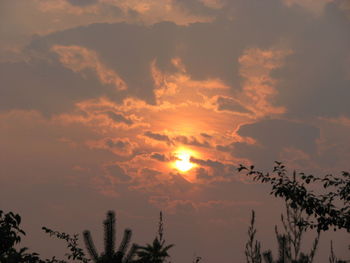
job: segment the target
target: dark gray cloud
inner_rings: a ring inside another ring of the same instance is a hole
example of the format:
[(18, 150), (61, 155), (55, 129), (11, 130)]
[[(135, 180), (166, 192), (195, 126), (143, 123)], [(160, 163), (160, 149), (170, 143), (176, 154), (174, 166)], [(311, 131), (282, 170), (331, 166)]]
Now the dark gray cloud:
[(154, 97), (153, 92), (154, 84), (150, 72), (150, 63), (155, 59), (162, 68), (173, 69), (171, 63), (171, 59), (175, 52), (177, 31), (181, 28), (172, 23), (163, 22), (150, 27), (127, 24), (123, 23), (111, 24), (93, 24), (88, 26), (75, 28), (51, 34), (44, 37), (38, 37), (27, 47), (27, 51), (46, 52), (54, 45), (65, 45), (63, 46), (75, 45), (82, 46), (97, 52), (103, 62), (116, 71), (126, 82), (129, 88), (128, 94), (136, 97), (141, 98), (150, 103), (154, 103)]
[(169, 161), (167, 157), (163, 154), (157, 153), (153, 153), (151, 156), (151, 158), (162, 162), (166, 162)]
[[(176, 71), (170, 61), (174, 57), (180, 57), (193, 79), (219, 78), (237, 91), (241, 86), (238, 58), (242, 55), (243, 50), (250, 47), (269, 48), (284, 41), (293, 52), (282, 69), (274, 74), (279, 79), (277, 103), (286, 107), (289, 114), (301, 117), (305, 115), (324, 115), (335, 116), (350, 113), (346, 101), (349, 83), (349, 57), (350, 35), (349, 31), (350, 21), (335, 3), (328, 4), (322, 17), (314, 17), (301, 8), (296, 7), (288, 8), (279, 0), (266, 0), (263, 4), (257, 1), (238, 1), (224, 1), (225, 8), (216, 10), (209, 8), (216, 18), (212, 23), (195, 23), (184, 27), (168, 22), (163, 22), (150, 26), (135, 25), (123, 23), (108, 24), (104, 23), (84, 26), (35, 37), (26, 48), (27, 54), (37, 54), (29, 63), (4, 63), (0, 65), (2, 93), (0, 106), (2, 110), (14, 108), (37, 109), (47, 113), (66, 111), (72, 108), (74, 103), (79, 100), (105, 95), (118, 102), (127, 95), (137, 97), (154, 105), (155, 101), (153, 92), (154, 84), (150, 74), (150, 63), (155, 59), (158, 67), (162, 70), (170, 72)], [(118, 93), (112, 92), (89, 73), (82, 77), (63, 67), (50, 50), (53, 45), (77, 45), (96, 51), (103, 63), (119, 74), (129, 87), (127, 92)], [(208, 11), (208, 7), (197, 1), (178, 1), (187, 10)], [(242, 110), (236, 103), (229, 101), (222, 101), (219, 109)], [(84, 1), (72, 0), (77, 5), (82, 5)], [(49, 57), (49, 62), (36, 57)]]
[(130, 143), (128, 141), (118, 140), (107, 139), (105, 142), (108, 147), (112, 148), (125, 149), (129, 147), (130, 145)]
[(244, 107), (231, 98), (230, 98), (219, 96), (217, 99), (218, 110), (220, 111), (225, 110), (235, 112), (245, 113), (249, 113), (251, 112)]
[(202, 180), (206, 180), (210, 179), (210, 176), (208, 170), (203, 168), (204, 167), (200, 167), (196, 169), (196, 178)]
[(1, 88), (0, 95), (0, 110), (22, 109), (31, 110), (33, 109), (38, 110), (45, 114), (59, 113), (74, 109), (74, 103), (82, 99), (86, 99), (100, 95), (107, 90), (100, 84), (96, 78), (89, 76), (84, 79), (80, 76), (62, 66), (58, 63), (49, 63), (43, 60), (34, 60), (29, 62), (5, 63), (0, 63), (0, 83)]
[(66, 0), (71, 4), (77, 6), (85, 6), (94, 4), (98, 3), (98, 0)]
[[(219, 78), (236, 90), (240, 89), (241, 83), (238, 60), (244, 49), (252, 47), (269, 48), (285, 38), (294, 52), (287, 62), (285, 68), (275, 74), (280, 79), (278, 103), (284, 106), (292, 113), (323, 114), (349, 113), (345, 101), (349, 84), (346, 69), (346, 54), (350, 42), (349, 21), (335, 6), (329, 4), (324, 17), (316, 19), (311, 17), (300, 9), (287, 7), (278, 0), (266, 0), (263, 5), (254, 1), (253, 8), (251, 1), (233, 1), (225, 10), (217, 10), (217, 19), (210, 23), (196, 23), (185, 27), (166, 22), (159, 23), (152, 26), (133, 25), (124, 23), (110, 24), (93, 24), (35, 37), (27, 47), (25, 52), (51, 58), (50, 62), (34, 59), (29, 63), (6, 63), (0, 65), (1, 81), (5, 96), (1, 96), (2, 109), (17, 108), (33, 108), (48, 112), (64, 111), (70, 108), (75, 101), (107, 94), (111, 99), (119, 101), (127, 95), (140, 98), (151, 104), (155, 103), (153, 91), (154, 85), (150, 72), (150, 64), (155, 58), (158, 68), (172, 73), (175, 69), (171, 63), (171, 58), (180, 56), (189, 74), (195, 79)], [(87, 73), (84, 78), (63, 67), (49, 49), (54, 45), (78, 45), (97, 52), (103, 63), (119, 74), (129, 87), (128, 92), (114, 93), (101, 85), (96, 78)], [(244, 111), (234, 101), (225, 101), (221, 99), (219, 109)], [(331, 110), (327, 107), (322, 107), (328, 103), (334, 105)], [(230, 21), (228, 11), (235, 18)], [(18, 73), (22, 78), (15, 78)], [(338, 100), (338, 93), (342, 94)]]
[(132, 125), (133, 123), (134, 122), (130, 119), (126, 117), (122, 114), (113, 112), (111, 111), (107, 111), (109, 112), (105, 112), (106, 115), (114, 121), (120, 123), (118, 122), (124, 123), (128, 125)]
[(237, 171), (237, 167), (231, 164), (222, 163), (222, 162), (215, 160), (207, 159), (205, 160), (193, 157), (191, 157), (191, 162), (203, 167), (209, 168), (210, 171), (201, 169), (200, 168), (196, 170), (196, 174), (203, 179), (209, 179), (210, 177), (208, 176), (209, 174), (215, 177), (232, 178), (233, 178)]
[(154, 139), (154, 140), (161, 141), (169, 143), (171, 142), (170, 138), (166, 135), (161, 134), (150, 131), (147, 131), (143, 134), (147, 137)]
[(193, 14), (202, 15), (206, 15), (210, 16), (215, 15), (219, 12), (218, 11), (207, 6), (202, 2), (197, 0), (176, 0), (175, 3), (187, 11), (188, 11)]
[(287, 58), (285, 66), (277, 71), (275, 74), (281, 81), (278, 86), (279, 94), (277, 98), (277, 102), (286, 107), (289, 115), (300, 118), (314, 116), (331, 116), (331, 117), (343, 115), (350, 116), (350, 108), (346, 99), (350, 97), (349, 59), (350, 49), (350, 21), (343, 12), (338, 9), (335, 4), (329, 4), (325, 10), (325, 14), (317, 19), (310, 21), (301, 28), (291, 38), (291, 47), (294, 53)]
[(174, 141), (187, 145), (197, 146), (199, 147), (203, 147), (207, 148), (211, 146), (210, 145), (209, 142), (205, 141), (199, 141), (196, 137), (192, 136), (191, 137), (181, 136), (176, 136), (174, 139)]
[(279, 161), (280, 156), (279, 154), (286, 148), (291, 147), (302, 151), (308, 154), (312, 155), (316, 154), (317, 145), (316, 144), (316, 140), (320, 138), (320, 129), (308, 124), (294, 122), (286, 120), (276, 120), (265, 120), (255, 123), (241, 126), (238, 132), (239, 135), (245, 137), (250, 137), (256, 140), (256, 144), (238, 143), (231, 145), (233, 149), (233, 154), (238, 157), (248, 158), (257, 164), (265, 166), (273, 164), (274, 161)]
[(205, 138), (208, 139), (212, 138), (212, 136), (208, 134), (204, 133), (201, 133), (200, 135)]
[(131, 177), (118, 165), (116, 164), (112, 164), (114, 165), (110, 165), (106, 166), (106, 168), (108, 172), (109, 175), (116, 178), (120, 181), (122, 182), (126, 182), (130, 181)]

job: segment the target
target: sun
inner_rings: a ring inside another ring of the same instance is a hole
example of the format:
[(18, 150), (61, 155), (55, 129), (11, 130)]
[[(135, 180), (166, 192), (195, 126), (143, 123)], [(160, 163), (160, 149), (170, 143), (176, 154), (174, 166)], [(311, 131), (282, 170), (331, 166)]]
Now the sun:
[(191, 160), (191, 151), (184, 149), (180, 149), (175, 153), (176, 159), (174, 165), (176, 169), (182, 172), (186, 172), (188, 171), (196, 165), (192, 163), (191, 164), (190, 158)]

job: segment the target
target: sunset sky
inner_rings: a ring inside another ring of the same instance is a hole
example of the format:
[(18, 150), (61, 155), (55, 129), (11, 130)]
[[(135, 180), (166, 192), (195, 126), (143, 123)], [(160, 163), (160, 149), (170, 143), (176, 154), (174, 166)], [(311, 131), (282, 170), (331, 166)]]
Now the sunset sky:
[[(176, 246), (170, 250), (173, 263), (190, 263), (195, 256), (203, 256), (203, 263), (244, 263), (244, 249), (251, 210), (256, 210), (258, 237), (264, 250), (271, 249), (277, 254), (274, 225), (279, 223), (284, 202), (270, 196), (268, 186), (255, 183), (236, 171), (238, 164), (254, 164), (263, 171), (271, 169), (275, 161), (282, 161), (291, 169), (319, 174), (336, 173), (350, 168), (350, 0), (0, 0), (0, 209), (21, 213), (24, 228), (28, 234), (23, 244), (44, 256), (63, 255), (64, 244), (48, 237), (39, 229), (44, 226), (71, 233), (80, 233), (86, 229), (91, 229), (97, 248), (102, 248), (102, 221), (107, 210), (115, 210), (118, 221), (117, 240), (121, 238), (122, 229), (129, 226), (135, 232), (132, 241), (141, 244), (152, 241), (156, 233), (159, 210), (164, 211), (165, 239)], [(349, 235), (341, 231), (322, 235), (316, 262), (328, 262), (329, 242), (332, 238), (338, 257), (348, 256)], [(308, 249), (315, 233), (305, 237)]]

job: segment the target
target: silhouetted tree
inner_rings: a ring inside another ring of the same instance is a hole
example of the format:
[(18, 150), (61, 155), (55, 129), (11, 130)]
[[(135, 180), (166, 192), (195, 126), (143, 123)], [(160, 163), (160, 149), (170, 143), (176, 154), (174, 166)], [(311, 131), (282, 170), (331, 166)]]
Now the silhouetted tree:
[(164, 263), (167, 258), (169, 257), (168, 250), (174, 246), (173, 244), (167, 245), (168, 246), (165, 245), (163, 224), (163, 216), (162, 212), (160, 212), (158, 228), (158, 231), (157, 235), (152, 244), (147, 244), (146, 246), (142, 246), (138, 247), (137, 255), (138, 257), (135, 261), (135, 262), (140, 263)]
[(267, 263), (312, 263), (314, 258), (315, 252), (317, 248), (319, 237), (319, 235), (315, 240), (312, 249), (309, 255), (301, 252), (297, 256), (293, 256), (292, 252), (293, 248), (295, 249), (291, 240), (291, 236), (288, 234), (280, 234), (277, 229), (277, 226), (275, 229), (277, 241), (278, 243), (278, 260), (274, 261), (273, 258), (271, 250), (265, 251), (263, 254), (264, 261)]
[(198, 256), (197, 256), (193, 259), (192, 263), (199, 263), (202, 259), (202, 257)]
[(257, 231), (255, 228), (255, 212), (256, 211), (252, 210), (251, 222), (249, 227), (248, 230), (248, 236), (249, 238), (246, 244), (245, 250), (245, 254), (247, 262), (248, 263), (261, 263), (261, 255), (260, 246), (261, 248), (260, 242), (256, 240), (255, 236)]
[[(277, 161), (272, 173), (256, 170), (254, 166), (247, 167), (243, 165), (239, 166), (238, 171), (245, 170), (247, 175), (252, 176), (254, 180), (264, 183), (268, 183), (272, 185), (272, 189), (271, 194), (282, 198), (289, 202), (290, 208), (299, 208), (315, 218), (317, 222), (308, 221), (302, 223), (311, 227), (317, 227), (318, 231), (327, 230), (331, 227), (345, 229), (350, 233), (350, 173), (346, 172), (342, 172), (341, 176), (337, 177), (329, 174), (321, 178), (313, 175), (307, 175), (304, 173), (299, 173), (293, 172), (292, 176), (289, 176), (285, 166)], [(306, 186), (311, 182), (322, 185), (324, 190), (323, 194), (317, 195)]]
[(96, 263), (128, 263), (132, 262), (133, 257), (135, 254), (138, 246), (135, 244), (133, 244), (128, 254), (126, 254), (130, 241), (133, 232), (129, 229), (125, 229), (123, 238), (117, 251), (115, 253), (115, 213), (112, 211), (108, 211), (106, 220), (104, 222), (104, 236), (105, 234), (104, 242), (105, 252), (100, 255), (99, 256), (97, 252), (91, 236), (90, 231), (87, 230), (83, 232), (86, 247), (92, 259)]
[[(329, 262), (332, 263), (345, 263), (350, 262), (350, 260), (348, 261), (343, 260), (339, 259), (337, 259), (337, 257), (335, 255), (333, 247), (333, 243), (331, 240), (330, 246), (330, 250), (331, 252), (329, 258)], [(350, 247), (349, 248), (350, 250)]]
[[(278, 244), (278, 253), (279, 255), (278, 260), (274, 261), (271, 250), (265, 251), (263, 254), (263, 258), (266, 263), (312, 263), (313, 261), (319, 240), (320, 232), (318, 232), (313, 244), (312, 248), (309, 254), (307, 254), (300, 252), (300, 247), (303, 235), (307, 230), (307, 225), (299, 223), (305, 221), (302, 214), (302, 210), (298, 208), (291, 208), (289, 204), (286, 201), (286, 218), (281, 214), (281, 219), (284, 230), (284, 234), (280, 234), (276, 225), (275, 230), (276, 237)], [(256, 241), (255, 238), (256, 230), (254, 226), (255, 218), (255, 214), (253, 210), (251, 222), (248, 232), (249, 239), (247, 243), (245, 252), (247, 261), (247, 263), (260, 263), (262, 260), (260, 249), (260, 242)]]
[(21, 235), (25, 235), (25, 232), (20, 228), (21, 218), (18, 214), (14, 214), (13, 212), (6, 213), (6, 215), (1, 209), (0, 211), (0, 256), (1, 256), (11, 249), (16, 244), (20, 243), (21, 239)]
[(1, 209), (0, 211), (0, 263), (36, 263), (41, 261), (37, 253), (27, 253), (28, 248), (23, 248), (17, 249), (13, 246), (21, 242), (21, 236), (26, 234), (20, 227), (21, 221), (21, 217), (17, 214), (10, 212), (5, 214)]
[(5, 213), (0, 210), (0, 263), (68, 263), (62, 260), (58, 260), (54, 257), (51, 259), (46, 259), (44, 260), (40, 259), (39, 254), (34, 252), (30, 253), (26, 251), (29, 249), (25, 247), (17, 249), (14, 246), (19, 244), (21, 241), (21, 236), (26, 234), (20, 227), (21, 217), (17, 214), (12, 213), (14, 212)]
[(164, 231), (163, 224), (163, 214), (161, 210), (159, 216), (158, 232), (158, 238), (161, 244), (164, 240), (163, 239), (164, 232), (163, 234)]
[(138, 258), (135, 262), (140, 263), (163, 263), (169, 256), (168, 251), (171, 247), (175, 246), (173, 244), (165, 246), (164, 244), (165, 242), (160, 243), (157, 237), (156, 237), (153, 242), (152, 244), (148, 244), (145, 246), (140, 246), (137, 252)]

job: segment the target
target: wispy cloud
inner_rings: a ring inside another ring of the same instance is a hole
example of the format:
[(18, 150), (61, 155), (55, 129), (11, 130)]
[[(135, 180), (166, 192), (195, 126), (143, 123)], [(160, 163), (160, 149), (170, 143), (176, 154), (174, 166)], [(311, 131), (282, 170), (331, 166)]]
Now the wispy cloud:
[(73, 71), (78, 72), (82, 74), (87, 70), (92, 70), (96, 75), (102, 84), (114, 86), (117, 90), (124, 90), (128, 88), (124, 80), (113, 70), (108, 68), (105, 64), (101, 62), (96, 52), (80, 46), (65, 46), (55, 45), (50, 49), (55, 52), (59, 55), (59, 59), (62, 64)]

